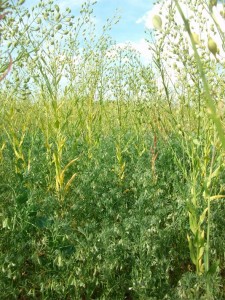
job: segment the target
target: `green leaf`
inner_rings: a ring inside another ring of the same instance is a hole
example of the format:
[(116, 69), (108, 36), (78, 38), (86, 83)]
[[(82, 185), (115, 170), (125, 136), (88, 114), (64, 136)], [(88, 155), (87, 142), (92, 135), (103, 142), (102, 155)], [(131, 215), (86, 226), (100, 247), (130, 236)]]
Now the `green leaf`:
[(61, 255), (58, 255), (57, 259), (57, 263), (58, 267), (62, 267), (63, 266), (62, 257)]
[(56, 120), (55, 122), (55, 126), (58, 130), (59, 128), (60, 123), (59, 120)]
[(194, 265), (196, 266), (197, 261), (196, 256), (196, 250), (194, 246), (190, 237), (189, 236), (188, 234), (187, 237), (189, 246), (190, 254), (191, 259)]
[(197, 214), (196, 213), (196, 209), (194, 205), (191, 201), (188, 201), (186, 205), (187, 205), (187, 208), (189, 212), (193, 215)]
[(213, 178), (218, 176), (219, 174), (219, 173), (221, 166), (218, 166), (210, 175), (207, 180), (206, 185), (207, 189), (208, 188), (211, 186), (211, 182)]
[(213, 262), (209, 269), (207, 273), (207, 276), (214, 276), (216, 274), (218, 266), (219, 266), (219, 261), (214, 261), (216, 262)]
[(198, 259), (198, 261), (202, 259), (204, 252), (204, 247), (201, 247), (199, 250), (198, 255), (197, 261)]
[(61, 249), (62, 253), (67, 256), (70, 256), (74, 254), (76, 250), (74, 246), (75, 245), (66, 245), (68, 246), (63, 246)]
[(196, 248), (197, 249), (198, 249), (203, 246), (204, 246), (205, 241), (204, 236), (204, 230), (201, 231), (200, 228), (196, 233), (193, 239), (193, 243)]
[(193, 234), (195, 235), (198, 229), (197, 219), (195, 215), (192, 215), (190, 212), (189, 214), (189, 220), (190, 228)]
[(47, 227), (50, 223), (53, 223), (47, 218), (49, 217), (43, 216), (39, 216), (35, 218), (35, 224), (38, 228), (42, 229)]
[(204, 221), (205, 219), (206, 214), (208, 210), (208, 208), (206, 208), (200, 216), (199, 219), (198, 226), (200, 227)]
[(17, 196), (16, 200), (15, 198), (17, 204), (21, 205), (26, 203), (28, 200), (28, 193), (29, 192), (25, 191), (18, 196)]
[(2, 227), (5, 228), (9, 228), (9, 221), (8, 223), (9, 219), (7, 218), (5, 218), (2, 223)]
[(225, 195), (213, 195), (215, 196), (211, 196), (210, 199), (211, 200), (215, 200), (223, 198), (225, 198)]
[(200, 145), (200, 141), (197, 139), (193, 139), (193, 143), (198, 146)]
[(52, 100), (52, 102), (51, 103), (54, 110), (56, 112), (58, 107), (57, 106), (57, 101), (56, 100)]

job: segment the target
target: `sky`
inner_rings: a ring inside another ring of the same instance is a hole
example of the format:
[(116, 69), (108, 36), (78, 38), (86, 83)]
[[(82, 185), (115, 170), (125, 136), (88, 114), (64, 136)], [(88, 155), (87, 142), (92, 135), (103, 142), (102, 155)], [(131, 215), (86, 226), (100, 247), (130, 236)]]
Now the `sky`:
[(138, 19), (140, 19), (146, 12), (152, 8), (153, 4), (153, 0), (111, 0), (100, 0), (96, 5), (96, 11), (95, 9), (96, 16), (100, 23), (104, 23), (105, 17), (112, 17), (118, 8), (118, 13), (121, 17), (120, 21), (112, 30), (112, 37), (119, 43), (129, 41), (134, 42), (138, 42), (145, 37), (144, 33), (145, 29), (144, 23), (137, 23)]

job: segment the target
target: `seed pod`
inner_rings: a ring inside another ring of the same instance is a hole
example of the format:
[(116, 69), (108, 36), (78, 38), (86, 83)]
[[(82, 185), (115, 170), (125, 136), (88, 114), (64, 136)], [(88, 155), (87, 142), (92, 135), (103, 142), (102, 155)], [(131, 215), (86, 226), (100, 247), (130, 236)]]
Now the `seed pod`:
[(212, 7), (217, 5), (217, 0), (210, 0), (209, 3), (210, 6)]
[(60, 13), (57, 13), (55, 16), (55, 21), (58, 21), (59, 20), (61, 16)]
[(37, 24), (41, 24), (41, 18), (37, 18), (36, 21)]
[(175, 62), (173, 65), (174, 70), (175, 69), (177, 69), (177, 64)]
[(156, 15), (154, 15), (152, 19), (152, 23), (154, 28), (158, 30), (160, 30), (162, 27), (162, 21), (160, 16)]
[(38, 56), (34, 55), (36, 56), (33, 56), (33, 60), (34, 62), (38, 60)]
[(40, 29), (39, 25), (38, 27), (35, 27), (31, 29), (34, 31), (39, 31)]
[(194, 32), (193, 31), (192, 36), (193, 40), (196, 45), (200, 45), (199, 35)]
[(218, 48), (216, 43), (210, 36), (208, 39), (208, 48), (211, 53), (212, 53), (215, 57), (218, 52)]
[(59, 11), (60, 10), (58, 5), (56, 3), (55, 8), (58, 13)]
[(20, 5), (24, 4), (25, 0), (19, 0), (18, 3), (18, 5)]
[(45, 20), (47, 20), (49, 15), (48, 13), (44, 13), (43, 16)]
[(57, 30), (60, 30), (62, 28), (62, 24), (58, 24), (56, 27)]
[(220, 14), (224, 20), (225, 18), (225, 10), (221, 10), (223, 11), (220, 11)]

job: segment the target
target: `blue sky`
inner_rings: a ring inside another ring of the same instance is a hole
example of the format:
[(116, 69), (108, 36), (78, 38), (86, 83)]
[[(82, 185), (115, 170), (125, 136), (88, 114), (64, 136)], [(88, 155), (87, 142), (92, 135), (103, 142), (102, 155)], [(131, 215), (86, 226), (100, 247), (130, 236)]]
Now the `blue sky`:
[(138, 23), (137, 25), (137, 20), (141, 18), (146, 12), (152, 8), (153, 4), (153, 0), (100, 0), (96, 6), (96, 16), (99, 20), (103, 19), (102, 16), (106, 16), (108, 17), (112, 16), (117, 9), (119, 10), (119, 14), (121, 18), (120, 22), (113, 28), (112, 33), (113, 38), (119, 43), (129, 41), (134, 42), (138, 42), (140, 39), (145, 37), (144, 33), (145, 29), (144, 23)]
[[(98, 0), (96, 5), (94, 7), (94, 14), (97, 19), (97, 25), (100, 29), (104, 24), (106, 19), (114, 16), (117, 9), (121, 18), (120, 22), (114, 26), (111, 32), (111, 35), (116, 42), (121, 43), (129, 41), (137, 43), (145, 37), (144, 30), (145, 32), (145, 27), (144, 22), (138, 23), (137, 24), (137, 20), (144, 16), (148, 11), (152, 9), (153, 5), (153, 0)], [(85, 0), (65, 0), (61, 1), (57, 0), (56, 2), (61, 6), (66, 7), (70, 7), (74, 15), (77, 15), (79, 11), (79, 8)], [(39, 2), (36, 0), (27, 0), (25, 4), (27, 7), (32, 6)]]

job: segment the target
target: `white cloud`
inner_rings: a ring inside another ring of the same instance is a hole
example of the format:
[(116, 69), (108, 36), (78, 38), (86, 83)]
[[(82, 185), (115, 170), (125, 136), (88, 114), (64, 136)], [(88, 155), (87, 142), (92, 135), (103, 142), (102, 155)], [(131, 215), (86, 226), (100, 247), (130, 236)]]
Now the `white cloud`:
[(158, 4), (157, 6), (156, 4), (152, 9), (148, 11), (140, 18), (136, 21), (137, 24), (144, 23), (145, 27), (149, 29), (153, 29), (152, 19), (155, 14), (158, 14), (159, 8)]
[(86, 1), (82, 0), (76, 0), (72, 1), (68, 0), (64, 0), (62, 1), (57, 1), (58, 5), (63, 8), (69, 7), (80, 6)]
[(132, 42), (131, 45), (134, 49), (140, 53), (141, 57), (146, 63), (151, 61), (152, 57), (152, 54), (149, 48), (149, 44), (147, 43), (145, 39), (142, 39), (137, 42)]
[(149, 49), (149, 44), (144, 40), (146, 39), (141, 39), (137, 42), (133, 42), (129, 41), (122, 43), (118, 43), (112, 47), (111, 48), (106, 55), (112, 58), (117, 56), (118, 54), (118, 50), (122, 50), (129, 49), (136, 51), (140, 56), (143, 61), (143, 62), (148, 63), (150, 62), (152, 58), (152, 54), (150, 50)]
[(74, 8), (79, 7), (77, 8), (82, 7), (80, 6), (88, 1), (85, 0), (72, 0), (74, 1), (68, 0), (62, 0), (64, 1), (57, 0), (56, 2), (62, 10), (65, 10), (67, 8), (73, 9)]

